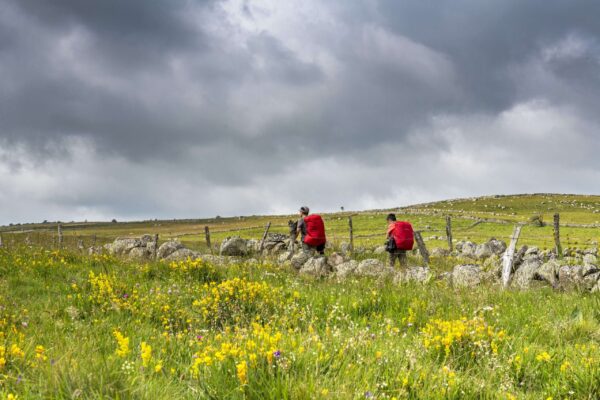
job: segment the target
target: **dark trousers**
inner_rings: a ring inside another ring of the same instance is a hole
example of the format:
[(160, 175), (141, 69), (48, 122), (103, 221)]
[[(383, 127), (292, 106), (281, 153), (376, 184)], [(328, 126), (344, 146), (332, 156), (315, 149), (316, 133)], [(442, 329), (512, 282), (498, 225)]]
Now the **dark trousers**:
[(406, 250), (398, 250), (398, 249), (391, 252), (389, 253), (390, 267), (394, 267), (395, 266), (396, 258), (399, 262), (400, 266), (406, 266), (407, 262), (407, 257)]
[(324, 253), (325, 244), (320, 245), (316, 246), (311, 246), (303, 242), (302, 245), (303, 250), (308, 252), (312, 252), (316, 251), (319, 254), (323, 255)]

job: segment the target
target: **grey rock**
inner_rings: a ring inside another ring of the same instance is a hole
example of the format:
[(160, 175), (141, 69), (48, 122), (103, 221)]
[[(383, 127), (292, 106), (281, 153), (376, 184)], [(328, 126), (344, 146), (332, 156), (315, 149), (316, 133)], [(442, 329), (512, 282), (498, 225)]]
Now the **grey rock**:
[(134, 261), (139, 261), (148, 260), (152, 258), (153, 253), (150, 251), (145, 247), (136, 247), (132, 249), (131, 249), (127, 255), (127, 259)]
[(433, 249), (432, 250), (430, 255), (433, 257), (446, 257), (450, 255), (450, 251), (447, 249), (437, 247)]
[(424, 283), (428, 281), (432, 278), (432, 275), (429, 268), (416, 266), (417, 267), (409, 267), (405, 270), (398, 271), (394, 278), (394, 283), (399, 284), (413, 282)]
[(451, 277), (451, 281), (453, 286), (458, 287), (471, 287), (478, 286), (484, 279), (484, 273), (479, 265), (469, 264), (459, 265), (455, 266), (452, 272)]
[(593, 254), (585, 254), (583, 258), (583, 261), (585, 265), (597, 265), (597, 256)]
[(138, 239), (134, 238), (117, 238), (108, 248), (109, 253), (113, 255), (117, 255), (119, 256), (126, 255), (134, 248), (142, 246), (142, 242)]
[(167, 257), (176, 251), (185, 247), (178, 241), (169, 241), (164, 243), (163, 243), (159, 248), (157, 252), (157, 259), (163, 259)]
[(327, 262), (330, 266), (334, 267), (339, 265), (343, 263), (345, 260), (343, 256), (337, 253), (333, 253), (327, 258)]
[(342, 242), (340, 245), (340, 252), (344, 255), (349, 255), (351, 252), (351, 248), (350, 244), (346, 242)]
[(148, 246), (148, 244), (153, 243), (154, 243), (154, 236), (147, 234), (145, 234), (140, 238), (141, 246)]
[(358, 267), (359, 263), (355, 260), (350, 260), (338, 265), (333, 268), (336, 277), (340, 278), (344, 278), (354, 273), (355, 271)]
[(291, 263), (292, 267), (298, 270), (310, 259), (310, 255), (308, 252), (300, 251), (291, 258)]
[(467, 241), (462, 244), (461, 249), (461, 255), (465, 257), (476, 258), (475, 251), (476, 253), (477, 246), (474, 242)]
[(358, 265), (357, 269), (355, 270), (355, 274), (361, 276), (371, 276), (378, 277), (384, 275), (386, 271), (384, 264), (380, 260), (374, 259), (368, 259), (361, 261)]
[(184, 261), (188, 259), (189, 258), (193, 260), (201, 257), (200, 253), (191, 250), (186, 248), (180, 248), (163, 259), (166, 261)]
[(219, 254), (223, 256), (243, 256), (248, 254), (247, 240), (242, 238), (238, 236), (235, 236), (226, 238), (221, 244)]
[(386, 248), (383, 244), (382, 246), (379, 246), (374, 250), (374, 254), (382, 254), (386, 252)]
[(289, 251), (288, 251), (281, 253), (278, 257), (278, 263), (281, 264), (285, 263), (286, 261), (290, 260), (293, 255), (294, 254)]
[(517, 287), (525, 289), (530, 287), (535, 279), (536, 281), (536, 274), (538, 270), (542, 264), (541, 259), (537, 258), (533, 258), (522, 262), (518, 268), (515, 272), (512, 281), (513, 285)]
[(332, 272), (331, 267), (327, 263), (327, 259), (324, 257), (312, 257), (300, 268), (299, 272), (303, 274), (307, 274), (312, 275), (318, 277), (322, 277), (327, 275)]
[(558, 271), (561, 265), (558, 261), (554, 260), (550, 260), (539, 267), (536, 273), (539, 278), (540, 279), (548, 283), (553, 287), (557, 287), (558, 281)]
[(502, 269), (502, 259), (498, 255), (494, 254), (486, 259), (483, 263), (483, 270), (491, 275), (491, 276), (499, 278), (501, 277)]
[(596, 286), (600, 274), (600, 270), (599, 270), (593, 266), (571, 265), (566, 265), (559, 268), (558, 275), (559, 286), (563, 289), (568, 290), (572, 289), (587, 290), (591, 290)]

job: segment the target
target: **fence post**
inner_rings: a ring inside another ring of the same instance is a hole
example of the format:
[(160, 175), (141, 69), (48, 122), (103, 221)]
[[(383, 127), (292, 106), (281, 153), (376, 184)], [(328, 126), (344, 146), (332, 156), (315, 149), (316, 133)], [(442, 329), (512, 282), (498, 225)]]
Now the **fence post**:
[(429, 264), (429, 254), (421, 234), (420, 231), (414, 231), (414, 237), (419, 249), (419, 251), (423, 259), (426, 266), (430, 265)]
[(62, 227), (60, 223), (59, 222), (57, 226), (58, 242), (58, 247), (62, 249), (63, 242), (63, 238)]
[(446, 233), (449, 250), (451, 253), (453, 250), (452, 232), (451, 225), (451, 218), (450, 216), (446, 216)]
[(155, 261), (157, 257), (158, 245), (159, 235), (157, 234), (155, 234), (154, 237), (154, 245), (153, 254), (153, 258)]
[(3, 246), (2, 237), (0, 234), (0, 247), (2, 247)]
[(260, 243), (259, 249), (259, 253), (262, 254), (264, 243), (268, 234), (271, 224), (271, 222), (269, 221), (266, 226), (265, 230)]
[(350, 246), (350, 251), (353, 252), (354, 252), (354, 243), (353, 230), (353, 226), (352, 217), (350, 216), (348, 217), (349, 227)]
[(209, 227), (207, 226), (205, 226), (205, 235), (206, 243), (209, 248), (211, 254), (213, 254), (213, 250), (211, 245), (210, 232)]
[(513, 266), (515, 249), (519, 238), (522, 226), (517, 224), (514, 229), (508, 249), (505, 252), (503, 256), (503, 263), (502, 274), (503, 288), (507, 288), (509, 284)]
[(297, 224), (290, 220), (291, 221), (288, 221), (290, 246), (289, 244), (290, 257), (292, 257), (295, 251), (295, 241), (297, 234), (296, 235)]
[(559, 213), (555, 213), (554, 216), (554, 235), (555, 247), (557, 258), (561, 259), (563, 255), (562, 248), (560, 241), (560, 217)]

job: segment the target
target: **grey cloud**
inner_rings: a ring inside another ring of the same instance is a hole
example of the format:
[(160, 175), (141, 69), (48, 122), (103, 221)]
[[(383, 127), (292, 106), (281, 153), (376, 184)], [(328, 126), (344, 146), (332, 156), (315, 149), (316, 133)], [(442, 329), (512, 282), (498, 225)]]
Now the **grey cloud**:
[[(528, 190), (498, 168), (544, 171), (550, 168), (542, 154), (562, 155), (572, 174), (589, 177), (600, 166), (593, 157), (600, 145), (594, 135), (600, 123), (597, 113), (600, 96), (600, 26), (595, 21), (600, 5), (584, 1), (482, 2), (471, 0), (452, 2), (411, 1), (262, 3), (250, 1), (68, 1), (0, 0), (0, 149), (0, 183), (13, 186), (8, 198), (28, 193), (33, 204), (51, 204), (56, 215), (77, 209), (95, 215), (128, 217), (280, 211), (301, 196), (321, 208), (337, 208), (340, 202), (360, 207), (407, 202), (489, 191)], [(393, 191), (380, 183), (394, 179), (394, 167), (410, 172), (412, 178)], [(540, 191), (589, 190), (578, 180), (568, 179), (559, 187), (539, 187)], [(566, 129), (573, 141), (563, 148), (540, 141), (553, 139)], [(74, 189), (67, 196), (56, 195), (53, 190), (66, 182)], [(48, 164), (64, 172), (60, 176), (46, 176)], [(499, 179), (494, 186), (483, 178), (486, 171)], [(315, 188), (309, 195), (303, 192), (307, 180)], [(36, 178), (49, 186), (29, 187)], [(540, 180), (540, 186), (556, 184), (556, 180)], [(168, 185), (168, 193), (156, 189)]]

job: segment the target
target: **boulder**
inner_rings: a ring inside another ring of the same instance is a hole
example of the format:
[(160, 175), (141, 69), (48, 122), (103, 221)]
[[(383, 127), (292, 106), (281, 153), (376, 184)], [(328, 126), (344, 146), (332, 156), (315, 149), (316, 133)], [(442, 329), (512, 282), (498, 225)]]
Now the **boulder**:
[(455, 266), (452, 272), (451, 277), (451, 282), (453, 286), (458, 287), (471, 287), (478, 286), (484, 279), (484, 273), (479, 265), (469, 264), (464, 265), (459, 265)]
[(495, 254), (493, 254), (483, 262), (483, 270), (492, 276), (500, 279), (502, 272), (502, 258)]
[(340, 251), (342, 255), (349, 255), (351, 252), (351, 248), (350, 244), (346, 242), (342, 242), (340, 245)]
[(430, 255), (433, 257), (446, 257), (450, 255), (450, 251), (447, 249), (437, 247), (433, 249), (432, 250)]
[(201, 257), (200, 253), (191, 250), (186, 248), (180, 248), (163, 259), (166, 261), (184, 261), (188, 259), (189, 258), (193, 260)]
[(374, 250), (374, 254), (384, 254), (386, 251), (386, 246), (384, 245), (380, 246), (379, 246)]
[(342, 264), (345, 260), (343, 256), (337, 253), (332, 253), (327, 259), (327, 263), (332, 267), (338, 266), (338, 265)]
[(356, 275), (365, 276), (371, 276), (378, 277), (383, 275), (387, 272), (385, 266), (380, 260), (376, 259), (365, 259), (358, 264), (358, 266), (354, 272)]
[(522, 262), (518, 268), (515, 272), (512, 281), (514, 286), (525, 289), (530, 287), (534, 280), (539, 280), (536, 274), (538, 270), (541, 266), (542, 262), (540, 258), (532, 258)]
[(558, 283), (558, 271), (560, 267), (560, 263), (555, 260), (551, 260), (544, 263), (540, 266), (536, 272), (536, 276), (535, 278), (546, 282), (552, 286), (552, 287), (556, 288)]
[(126, 255), (134, 248), (143, 246), (141, 240), (136, 238), (117, 238), (114, 242), (107, 247), (110, 254), (119, 256)]
[(254, 239), (248, 239), (246, 243), (247, 250), (250, 252), (258, 252), (260, 249), (260, 240)]
[(137, 261), (149, 260), (153, 257), (153, 253), (145, 247), (136, 247), (132, 249), (131, 249), (127, 255), (128, 260)]
[(428, 267), (416, 267), (408, 267), (407, 269), (399, 271), (395, 274), (394, 281), (395, 284), (399, 284), (413, 282), (424, 283), (428, 281), (433, 277)]
[[(475, 257), (479, 259), (484, 259), (489, 257), (493, 255), (501, 256), (506, 250), (506, 243), (502, 241), (493, 238), (484, 243), (476, 246), (474, 253)], [(465, 245), (463, 245), (463, 249), (465, 249)]]
[(145, 246), (147, 247), (150, 243), (154, 243), (154, 236), (147, 234), (145, 234), (140, 238), (141, 246)]
[(244, 256), (248, 254), (247, 240), (242, 238), (238, 236), (235, 236), (226, 238), (221, 244), (220, 249), (220, 255), (225, 256)]
[(309, 253), (304, 251), (300, 251), (291, 258), (291, 263), (292, 267), (298, 270), (310, 259), (310, 255)]
[(354, 272), (358, 267), (359, 263), (355, 260), (350, 260), (336, 266), (333, 269), (336, 277), (340, 278), (344, 278), (354, 273)]
[(476, 258), (475, 252), (476, 253), (477, 246), (474, 242), (467, 241), (462, 244), (460, 252), (462, 256), (472, 258)]
[(278, 263), (281, 264), (282, 264), (289, 260), (293, 255), (294, 254), (289, 251), (285, 251), (287, 252), (281, 253), (278, 257)]
[(583, 258), (583, 261), (585, 265), (597, 265), (597, 256), (593, 254), (585, 254)]
[(593, 266), (575, 265), (564, 265), (559, 268), (558, 273), (558, 280), (560, 288), (567, 290), (569, 289), (592, 290), (596, 285), (600, 276), (600, 270), (599, 270)]
[(157, 259), (163, 259), (167, 257), (176, 251), (185, 247), (178, 241), (169, 241), (162, 244), (157, 251)]
[(328, 275), (332, 271), (330, 266), (327, 263), (327, 259), (324, 257), (311, 257), (308, 261), (303, 264), (299, 271), (300, 273), (312, 275), (318, 277), (322, 277)]

